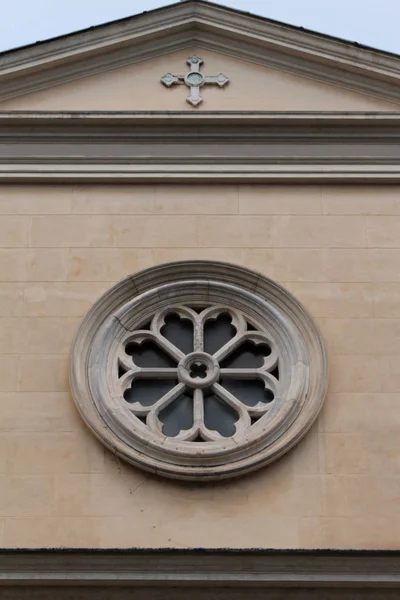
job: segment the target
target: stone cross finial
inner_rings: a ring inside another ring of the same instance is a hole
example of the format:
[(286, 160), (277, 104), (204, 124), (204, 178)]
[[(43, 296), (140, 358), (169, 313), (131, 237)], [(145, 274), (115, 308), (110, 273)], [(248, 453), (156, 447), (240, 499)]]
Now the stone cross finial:
[(161, 81), (166, 87), (170, 87), (175, 84), (182, 85), (184, 84), (190, 88), (191, 93), (186, 101), (194, 106), (198, 105), (204, 100), (200, 93), (200, 88), (207, 84), (213, 84), (223, 88), (230, 80), (223, 74), (221, 73), (215, 76), (205, 76), (199, 71), (204, 61), (199, 56), (193, 56), (187, 59), (187, 63), (191, 68), (190, 72), (184, 76), (176, 76), (170, 73), (161, 78)]

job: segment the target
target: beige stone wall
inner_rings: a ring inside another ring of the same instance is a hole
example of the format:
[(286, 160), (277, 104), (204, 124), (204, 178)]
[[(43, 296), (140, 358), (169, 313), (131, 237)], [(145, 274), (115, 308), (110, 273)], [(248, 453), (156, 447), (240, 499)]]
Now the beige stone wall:
[[(7, 547), (79, 546), (84, 547), (230, 547), (303, 548), (326, 547), (359, 548), (398, 548), (400, 536), (400, 366), (400, 187), (281, 187), (264, 185), (211, 187), (161, 186), (94, 187), (90, 186), (0, 187), (0, 423), (0, 545)], [(311, 311), (324, 333), (330, 356), (330, 386), (325, 408), (316, 425), (297, 448), (274, 465), (244, 479), (201, 487), (161, 480), (121, 463), (98, 443), (78, 417), (68, 391), (67, 355), (74, 331), (84, 313), (103, 291), (128, 273), (161, 262), (190, 258), (224, 259), (258, 269), (287, 286)]]

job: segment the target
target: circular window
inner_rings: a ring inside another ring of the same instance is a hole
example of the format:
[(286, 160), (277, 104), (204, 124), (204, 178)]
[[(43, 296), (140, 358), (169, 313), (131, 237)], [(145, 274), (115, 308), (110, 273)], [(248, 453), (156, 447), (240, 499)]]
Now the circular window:
[(109, 290), (93, 307), (82, 322), (73, 346), (71, 358), (71, 384), (76, 403), (84, 419), (97, 436), (119, 456), (138, 466), (163, 475), (184, 479), (206, 480), (234, 476), (255, 469), (276, 459), (297, 443), (313, 423), (322, 405), (327, 385), (327, 364), (323, 340), (314, 322), (298, 301), (282, 287), (262, 275), (238, 266), (218, 262), (186, 261), (157, 266), (127, 278)]

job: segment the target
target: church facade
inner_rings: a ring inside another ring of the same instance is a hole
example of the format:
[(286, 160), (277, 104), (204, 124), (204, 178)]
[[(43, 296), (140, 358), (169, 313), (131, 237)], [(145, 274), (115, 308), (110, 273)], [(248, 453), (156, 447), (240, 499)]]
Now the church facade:
[[(247, 596), (279, 598), (395, 598), (400, 584), (395, 553), (400, 547), (400, 376), (400, 57), (197, 0), (187, 0), (158, 10), (5, 53), (0, 58), (0, 514), (1, 578), (9, 598), (60, 597), (93, 597), (129, 598), (134, 585), (138, 598), (181, 597), (190, 586), (199, 597)], [(102, 587), (112, 583), (113, 597)]]

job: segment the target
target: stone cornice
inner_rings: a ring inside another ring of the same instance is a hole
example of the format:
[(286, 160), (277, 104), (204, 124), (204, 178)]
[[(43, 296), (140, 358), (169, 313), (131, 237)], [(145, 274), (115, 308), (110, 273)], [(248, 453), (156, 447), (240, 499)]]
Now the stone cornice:
[(400, 113), (230, 113), (186, 111), (182, 112), (98, 113), (28, 113), (22, 112), (0, 113), (0, 181), (167, 181), (280, 181), (400, 181)]
[(290, 586), (298, 588), (350, 588), (355, 589), (376, 588), (400, 588), (399, 552), (285, 551), (178, 551), (170, 550), (94, 551), (88, 550), (8, 551), (2, 550), (0, 554), (0, 585), (52, 585), (75, 586), (79, 585), (104, 586), (111, 585), (169, 589), (174, 587), (223, 588), (260, 588), (264, 589)]
[(393, 102), (400, 102), (400, 57), (395, 55), (367, 48), (327, 36), (317, 34), (200, 0), (187, 0), (170, 6), (133, 17), (6, 53), (0, 56), (0, 101), (44, 89), (70, 81), (149, 59), (174, 51), (195, 46), (292, 73)]

